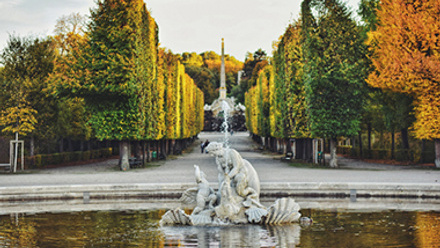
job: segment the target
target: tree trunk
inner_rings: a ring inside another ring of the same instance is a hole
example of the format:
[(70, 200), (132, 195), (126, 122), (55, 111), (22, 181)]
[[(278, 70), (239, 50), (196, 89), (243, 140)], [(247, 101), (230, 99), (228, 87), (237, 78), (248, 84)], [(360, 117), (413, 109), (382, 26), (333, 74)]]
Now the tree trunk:
[(329, 163), (330, 167), (334, 168), (338, 167), (337, 158), (336, 150), (337, 146), (337, 139), (335, 138), (331, 138), (330, 141), (330, 154), (331, 156), (330, 161)]
[(30, 144), (30, 149), (29, 153), (31, 154), (29, 154), (32, 158), (35, 154), (35, 140), (34, 135), (31, 135)]
[(73, 152), (73, 141), (70, 139), (68, 139), (68, 150), (69, 152)]
[(371, 150), (371, 138), (372, 128), (370, 122), (368, 125), (368, 150)]
[(286, 149), (286, 153), (292, 152), (292, 148), (291, 143), (289, 138), (287, 138), (285, 139)]
[(140, 148), (139, 141), (135, 141), (134, 144), (134, 157), (136, 157), (136, 159), (140, 157)]
[(171, 140), (170, 143), (171, 141), (170, 147), (170, 151), (172, 155), (175, 155), (175, 140)]
[(405, 128), (401, 129), (402, 142), (402, 146), (404, 150), (409, 150), (410, 147), (409, 146), (408, 132), (408, 128)]
[(64, 151), (64, 140), (61, 136), (61, 138), (59, 142), (59, 153), (63, 153)]
[(156, 160), (159, 160), (160, 150), (159, 144), (160, 146), (159, 141), (155, 141), (156, 155)]
[(162, 155), (165, 160), (166, 160), (167, 156), (167, 145), (166, 140), (161, 140), (161, 145)]
[(129, 145), (130, 145), (129, 141), (125, 141), (120, 141), (120, 167), (122, 171), (126, 171), (129, 170)]
[(360, 131), (358, 135), (359, 135), (359, 157), (362, 158), (363, 156), (363, 150), (362, 135), (362, 131)]
[(393, 130), (391, 133), (391, 159), (394, 159), (395, 155), (394, 157), (395, 149), (395, 135)]
[(141, 152), (142, 158), (142, 163), (143, 167), (147, 162), (146, 151), (145, 141), (141, 141), (141, 145), (142, 153)]
[(434, 140), (435, 144), (435, 164), (436, 168), (440, 168), (440, 139), (436, 139)]
[(147, 149), (146, 153), (147, 151), (147, 162), (150, 162), (151, 160), (151, 154), (150, 152), (151, 148), (150, 141), (147, 141), (147, 146), (146, 151)]

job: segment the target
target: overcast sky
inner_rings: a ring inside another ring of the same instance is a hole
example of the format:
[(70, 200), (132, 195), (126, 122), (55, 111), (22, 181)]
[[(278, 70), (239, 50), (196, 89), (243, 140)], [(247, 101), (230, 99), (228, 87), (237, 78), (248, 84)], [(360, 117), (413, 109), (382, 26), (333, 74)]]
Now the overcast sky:
[[(283, 34), (288, 24), (299, 17), (300, 6), (301, 0), (146, 0), (147, 7), (159, 26), (159, 40), (161, 45), (171, 49), (174, 53), (214, 51), (220, 54), (221, 38), (225, 38), (225, 53), (230, 54), (238, 59), (243, 61), (247, 52), (253, 52), (261, 48), (271, 55), (272, 49), (272, 42), (278, 40), (279, 36)], [(0, 0), (0, 49), (3, 50), (10, 34), (47, 36), (52, 34), (57, 19), (61, 16), (76, 12), (88, 15), (90, 9), (96, 6), (96, 0)], [(344, 0), (353, 11), (357, 11), (359, 0)]]

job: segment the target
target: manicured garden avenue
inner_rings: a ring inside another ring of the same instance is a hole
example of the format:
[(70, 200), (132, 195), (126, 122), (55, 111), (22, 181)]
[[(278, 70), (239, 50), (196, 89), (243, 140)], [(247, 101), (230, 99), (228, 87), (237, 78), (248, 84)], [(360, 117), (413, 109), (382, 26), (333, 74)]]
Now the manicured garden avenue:
[[(15, 175), (5, 174), (0, 174), (0, 188), (4, 193), (6, 189), (11, 189), (30, 186), (42, 188), (56, 186), (62, 187), (95, 186), (97, 191), (100, 185), (126, 186), (140, 184), (148, 184), (157, 188), (167, 184), (178, 184), (191, 185), (195, 184), (193, 164), (197, 164), (207, 175), (209, 182), (217, 182), (217, 170), (214, 158), (207, 154), (200, 154), (199, 143), (207, 139), (211, 141), (221, 141), (224, 136), (220, 133), (208, 133), (202, 132), (199, 136), (199, 142), (196, 141), (194, 147), (182, 155), (163, 161), (157, 162), (155, 166), (130, 170), (129, 172), (123, 172), (118, 169), (118, 160), (114, 159), (99, 163), (77, 166), (33, 171)], [(252, 163), (261, 178), (263, 192), (265, 185), (281, 183), (304, 184), (308, 183), (337, 185), (350, 183), (370, 185), (384, 184), (397, 185), (403, 189), (406, 185), (423, 187), (428, 185), (440, 187), (440, 171), (433, 168), (428, 169), (416, 167), (373, 164), (352, 160), (340, 159), (341, 168), (335, 169), (320, 169), (297, 167), (292, 167), (286, 162), (281, 162), (279, 154), (261, 152), (246, 132), (239, 132), (230, 137), (231, 147), (236, 149), (246, 159)]]

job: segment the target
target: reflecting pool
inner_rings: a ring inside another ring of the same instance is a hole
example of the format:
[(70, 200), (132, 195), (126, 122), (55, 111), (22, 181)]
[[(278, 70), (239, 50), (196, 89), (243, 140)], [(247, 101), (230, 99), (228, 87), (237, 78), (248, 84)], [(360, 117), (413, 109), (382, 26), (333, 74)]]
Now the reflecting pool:
[(154, 210), (96, 211), (86, 211), (55, 213), (17, 213), (0, 215), (0, 247), (440, 247), (440, 211), (398, 211), (394, 210), (376, 211), (328, 209), (301, 209), (303, 216), (310, 216), (313, 220), (313, 225), (306, 227), (298, 224), (282, 226), (261, 226), (253, 225), (210, 227), (158, 227), (158, 222), (167, 209)]

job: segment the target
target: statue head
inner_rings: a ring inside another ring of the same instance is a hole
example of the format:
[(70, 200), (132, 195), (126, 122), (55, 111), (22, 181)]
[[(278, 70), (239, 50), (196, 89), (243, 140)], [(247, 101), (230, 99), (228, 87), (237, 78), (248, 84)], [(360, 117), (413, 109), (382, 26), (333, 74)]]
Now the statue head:
[(224, 151), (223, 145), (222, 143), (214, 142), (210, 142), (208, 146), (205, 149), (208, 153), (218, 157), (219, 156), (223, 156)]

